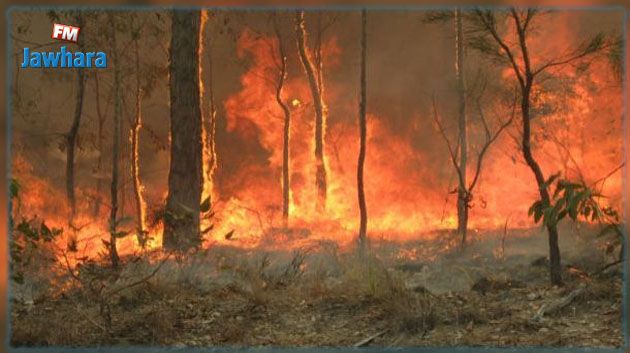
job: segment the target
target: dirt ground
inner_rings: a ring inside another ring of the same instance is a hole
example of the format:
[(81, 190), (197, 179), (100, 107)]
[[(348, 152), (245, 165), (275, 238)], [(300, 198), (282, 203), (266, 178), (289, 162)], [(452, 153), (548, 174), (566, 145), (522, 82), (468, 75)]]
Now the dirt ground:
[[(596, 274), (610, 259), (595, 245), (596, 238), (582, 235), (562, 238), (565, 286), (557, 287), (549, 285), (545, 249), (546, 237), (537, 229), (526, 231), (503, 244), (499, 238), (489, 236), (475, 242), (463, 252), (451, 248), (446, 236), (437, 241), (394, 243), (383, 240), (372, 241), (372, 255), (361, 259), (331, 243), (322, 242), (299, 251), (247, 250), (226, 246), (215, 247), (188, 257), (157, 262), (143, 258), (129, 259), (121, 273), (114, 275), (96, 265), (87, 266), (73, 278), (68, 275), (52, 284), (32, 283), (14, 287), (11, 314), (12, 346), (108, 346), (112, 345), (205, 346), (561, 346), (618, 347), (623, 345), (622, 322), (622, 266), (613, 266)], [(556, 310), (545, 312), (563, 302), (567, 303)]]

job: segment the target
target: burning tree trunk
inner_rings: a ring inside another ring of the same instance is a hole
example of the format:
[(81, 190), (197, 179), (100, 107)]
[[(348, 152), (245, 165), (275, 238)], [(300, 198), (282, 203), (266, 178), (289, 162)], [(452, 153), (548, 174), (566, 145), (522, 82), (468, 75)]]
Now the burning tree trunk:
[(361, 94), (359, 108), (360, 147), (358, 160), (357, 175), (357, 185), (360, 214), (359, 243), (360, 251), (363, 253), (367, 245), (367, 228), (368, 218), (364, 187), (364, 168), (366, 153), (367, 127), (366, 118), (366, 103), (367, 99), (366, 88), (366, 61), (367, 39), (366, 29), (367, 19), (367, 13), (365, 9), (362, 12), (361, 43), (361, 67), (360, 78)]
[[(70, 221), (71, 223), (76, 213), (76, 199), (74, 190), (75, 186), (74, 178), (75, 174), (75, 154), (76, 142), (80, 125), (83, 103), (85, 87), (85, 83), (84, 70), (79, 67), (76, 71), (76, 81), (77, 83), (75, 99), (75, 107), (72, 124), (66, 136), (66, 151), (67, 155), (66, 164), (66, 188), (67, 198), (70, 209)], [(82, 27), (82, 14), (76, 15), (77, 26)], [(83, 47), (83, 41), (79, 39), (78, 44), (79, 51), (82, 51)]]
[(109, 13), (110, 27), (112, 30), (112, 61), (114, 69), (114, 81), (113, 85), (114, 95), (114, 107), (112, 161), (111, 200), (111, 207), (109, 223), (110, 231), (110, 241), (104, 243), (109, 249), (110, 260), (113, 267), (117, 267), (119, 263), (119, 258), (116, 245), (117, 235), (117, 222), (118, 200), (118, 185), (119, 169), (120, 143), (122, 130), (121, 107), (120, 76), (120, 68), (118, 58), (116, 35), (116, 27), (115, 14)]
[(170, 48), (170, 65), (169, 69), (170, 87), (171, 129), (171, 154), (168, 186), (169, 187), (164, 220), (163, 246), (168, 249), (185, 250), (200, 245), (200, 205), (202, 189), (202, 121), (200, 105), (199, 68), (199, 42), (201, 15), (200, 11), (192, 11), (174, 10), (172, 14), (172, 34)]
[[(516, 49), (512, 49), (508, 44), (499, 34), (497, 28), (497, 19), (492, 11), (475, 10), (476, 19), (482, 31), (500, 47), (500, 51), (490, 51), (485, 37), (480, 37), (477, 43), (478, 49), (483, 52), (495, 56), (500, 56), (509, 63), (517, 80), (521, 95), (520, 103), (522, 122), (522, 135), (521, 146), (524, 159), (534, 175), (542, 204), (547, 208), (551, 203), (548, 182), (540, 166), (533, 155), (531, 147), (531, 93), (537, 76), (551, 68), (568, 65), (602, 50), (606, 45), (603, 35), (599, 34), (585, 42), (576, 49), (568, 54), (546, 62), (537, 68), (532, 67), (527, 40), (531, 23), (537, 12), (536, 10), (530, 9), (518, 11), (513, 7), (510, 12), (510, 17), (515, 29), (517, 40)], [(553, 284), (562, 284), (560, 251), (559, 249), (557, 223), (553, 221), (545, 222), (545, 226), (548, 232), (550, 271), (550, 279)], [(513, 53), (517, 51), (519, 58)]]
[(462, 172), (459, 181), (457, 203), (458, 232), (461, 238), (461, 245), (463, 250), (466, 244), (469, 206), (470, 199), (467, 190), (467, 161), (468, 157), (467, 142), (466, 92), (466, 87), (464, 65), (464, 50), (463, 23), (461, 9), (457, 8), (455, 12), (456, 48), (456, 66), (455, 64), (457, 78), (458, 110), (459, 144), (460, 149), (459, 168)]
[(318, 209), (321, 211), (325, 209), (327, 188), (326, 177), (326, 169), (324, 159), (324, 139), (325, 117), (325, 111), (320, 82), (318, 82), (313, 62), (306, 47), (306, 31), (303, 10), (296, 12), (296, 29), (298, 49), (301, 61), (306, 72), (313, 98), (316, 116), (315, 125), (315, 146), (316, 168), (316, 183), (318, 194)]
[[(209, 156), (207, 163), (206, 177), (208, 181), (212, 181), (213, 179), (214, 172), (217, 166), (216, 144), (216, 123), (217, 113), (214, 95), (214, 88), (213, 65), (212, 44), (210, 43), (207, 50), (208, 52), (208, 83), (209, 89), (208, 96), (210, 112), (205, 131), (206, 131), (206, 149)], [(210, 195), (211, 190), (208, 190), (208, 197)]]
[(146, 243), (146, 226), (145, 222), (146, 204), (142, 194), (143, 188), (140, 178), (139, 169), (139, 134), (142, 127), (141, 96), (140, 71), (138, 41), (140, 28), (138, 28), (134, 34), (135, 69), (136, 73), (135, 108), (135, 118), (130, 132), (131, 134), (131, 172), (133, 180), (133, 188), (136, 206), (137, 224), (137, 238), (140, 245), (144, 247)]
[(279, 72), (275, 97), (277, 102), (284, 114), (283, 141), (282, 183), (283, 203), (282, 211), (284, 229), (288, 228), (290, 200), (290, 181), (289, 160), (290, 138), (290, 134), (291, 114), (288, 106), (282, 98), (282, 93), (287, 72), (287, 67), (285, 51), (283, 40), (278, 27), (277, 23), (274, 22), (274, 27), (278, 44), (279, 66)]
[[(199, 52), (207, 53), (207, 70), (202, 70), (201, 54), (200, 53), (199, 75), (200, 95), (202, 122), (202, 177), (203, 175), (202, 199), (208, 203), (208, 207), (211, 207), (210, 203), (213, 195), (214, 184), (213, 180), (216, 167), (215, 134), (216, 130), (216, 108), (214, 98), (213, 71), (212, 37), (208, 40), (206, 34), (206, 29), (209, 17), (209, 12), (204, 10), (201, 13), (199, 29)], [(208, 94), (208, 100), (209, 112), (206, 112), (204, 108), (206, 104), (206, 93), (204, 87), (206, 87), (204, 75), (207, 71), (207, 76), (209, 89)], [(206, 234), (204, 230), (201, 234)], [(205, 229), (210, 231), (210, 228)]]

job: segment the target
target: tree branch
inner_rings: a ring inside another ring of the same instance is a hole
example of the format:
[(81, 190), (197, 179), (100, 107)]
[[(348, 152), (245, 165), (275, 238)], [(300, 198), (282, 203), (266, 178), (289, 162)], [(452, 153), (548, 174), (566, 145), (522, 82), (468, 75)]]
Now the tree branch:
[(493, 134), (491, 134), (480, 103), (477, 99), (477, 107), (486, 132), (486, 140), (478, 156), (477, 161), (475, 173), (472, 181), (467, 191), (471, 194), (479, 178), (481, 172), (483, 160), (487, 151), (492, 143), (494, 143), (503, 131), (511, 124), (514, 119), (516, 111), (517, 101), (517, 94), (515, 93), (513, 102), (511, 115), (509, 119), (499, 127), (497, 131)]
[(434, 120), (438, 126), (438, 130), (446, 143), (448, 148), (451, 161), (458, 175), (459, 181), (460, 181), (460, 185), (463, 184), (463, 176), (462, 171), (459, 166), (457, 162), (457, 157), (451, 145), (450, 141), (447, 136), (444, 128), (440, 121), (436, 105), (435, 96), (433, 96), (432, 103), (434, 116)]
[(480, 10), (476, 10), (477, 15), (485, 28), (491, 35), (499, 45), (503, 49), (507, 56), (511, 64), (519, 82), (521, 87), (525, 87), (525, 82), (523, 76), (514, 56), (510, 49), (497, 33), (495, 25), (495, 19), (493, 14), (488, 11), (485, 13)]

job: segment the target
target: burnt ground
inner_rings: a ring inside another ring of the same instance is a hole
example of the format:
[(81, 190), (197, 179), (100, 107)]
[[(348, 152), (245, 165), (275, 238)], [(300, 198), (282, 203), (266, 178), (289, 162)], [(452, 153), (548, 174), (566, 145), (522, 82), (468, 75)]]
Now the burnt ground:
[[(143, 257), (129, 259), (122, 272), (113, 275), (96, 264), (84, 267), (75, 278), (58, 273), (54, 283), (35, 281), (14, 288), (11, 316), (13, 346), (108, 346), (113, 345), (234, 346), (558, 346), (619, 347), (623, 345), (622, 323), (622, 267), (617, 265), (595, 274), (613, 258), (606, 256), (593, 236), (569, 234), (562, 239), (565, 286), (558, 287), (549, 285), (545, 256), (546, 237), (537, 229), (527, 231), (531, 236), (510, 238), (502, 248), (500, 240), (489, 236), (475, 242), (464, 252), (445, 249), (452, 245), (446, 234), (441, 240), (399, 244), (382, 240), (372, 242), (372, 257), (360, 259), (330, 243), (321, 242), (299, 251), (245, 250), (221, 245), (180, 260), (150, 261)], [(541, 308), (558, 308), (540, 316)]]

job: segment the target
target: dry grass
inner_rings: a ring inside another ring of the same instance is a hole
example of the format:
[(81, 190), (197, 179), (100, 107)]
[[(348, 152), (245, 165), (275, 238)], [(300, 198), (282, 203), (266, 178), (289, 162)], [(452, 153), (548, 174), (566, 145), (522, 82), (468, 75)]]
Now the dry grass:
[[(352, 253), (339, 251), (334, 247), (322, 246), (293, 252), (246, 251), (232, 248), (220, 248), (190, 256), (184, 261), (168, 260), (158, 273), (142, 284), (124, 289), (108, 299), (111, 323), (106, 320), (85, 288), (77, 285), (56, 288), (57, 294), (33, 305), (16, 302), (13, 309), (13, 344), (57, 346), (62, 345), (186, 345), (195, 346), (258, 345), (295, 346), (312, 345), (349, 346), (384, 331), (370, 345), (540, 344), (541, 337), (555, 337), (553, 342), (585, 342), (593, 336), (613, 345), (621, 341), (617, 319), (620, 314), (621, 280), (616, 277), (591, 278), (588, 288), (572, 307), (532, 327), (528, 320), (543, 302), (563, 297), (563, 290), (549, 287), (544, 282), (526, 283), (525, 289), (509, 273), (522, 278), (538, 274), (537, 269), (515, 266), (511, 273), (501, 266), (501, 275), (486, 276), (480, 291), (471, 290), (474, 282), (465, 291), (432, 292), (430, 287), (407, 287), (416, 267), (429, 274), (430, 281), (462, 273), (448, 268), (448, 263), (408, 266), (412, 270), (404, 271), (380, 258), (377, 251), (361, 258)], [(106, 276), (101, 280), (106, 286), (119, 287), (144, 277), (155, 268), (155, 259), (143, 258), (126, 264), (120, 276)], [(607, 318), (600, 323), (611, 333), (582, 333), (579, 324), (594, 315)], [(562, 327), (568, 334), (560, 338), (553, 332), (537, 333), (548, 327)], [(584, 279), (568, 277), (568, 287), (574, 286)], [(492, 273), (493, 268), (485, 267), (483, 273)], [(530, 300), (526, 298), (533, 293), (541, 293)], [(463, 267), (466, 263), (458, 262), (452, 266)]]

